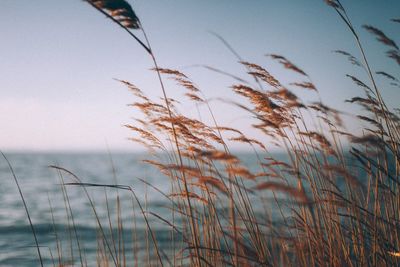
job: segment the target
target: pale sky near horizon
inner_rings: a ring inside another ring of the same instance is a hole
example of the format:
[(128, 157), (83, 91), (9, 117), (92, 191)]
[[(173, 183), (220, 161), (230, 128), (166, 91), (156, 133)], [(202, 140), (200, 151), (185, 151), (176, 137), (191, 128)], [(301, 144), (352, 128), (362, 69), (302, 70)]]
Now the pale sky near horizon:
[[(162, 95), (155, 75), (151, 70), (152, 62), (139, 45), (120, 28), (82, 0), (0, 0), (0, 124), (0, 150), (8, 151), (15, 150), (47, 151), (60, 150), (106, 150), (108, 145), (109, 149), (134, 151), (140, 147), (127, 140), (132, 133), (122, 125), (133, 122), (138, 113), (126, 105), (136, 100), (131, 93), (112, 78), (128, 80), (138, 86), (150, 96), (157, 97)], [(367, 81), (365, 74), (347, 62), (345, 58), (335, 54), (331, 50), (342, 49), (359, 56), (353, 38), (336, 13), (321, 0), (288, 0), (254, 1), (204, 0), (200, 1), (178, 0), (169, 1), (155, 0), (131, 0), (132, 7), (140, 18), (148, 34), (161, 67), (175, 68), (187, 73), (201, 88), (208, 97), (231, 96), (229, 86), (235, 81), (194, 65), (206, 64), (246, 78), (245, 70), (228, 50), (210, 31), (215, 32), (224, 37), (245, 60), (261, 64), (280, 79), (286, 82), (288, 72), (263, 55), (270, 53), (282, 54), (306, 71), (320, 90), (322, 100), (335, 107), (345, 110), (355, 111), (354, 107), (344, 103), (345, 99), (361, 94), (361, 90), (345, 77), (346, 73), (355, 74)], [(383, 56), (387, 49), (361, 28), (361, 24), (371, 24), (381, 29), (399, 44), (400, 23), (390, 22), (391, 18), (400, 18), (400, 1), (393, 0), (377, 1), (342, 1), (365, 44), (366, 53), (376, 71), (383, 70), (399, 76), (399, 66)], [(228, 106), (212, 102), (213, 109), (225, 126), (238, 123)], [(386, 86), (383, 93), (391, 107), (399, 104), (400, 88)], [(167, 91), (170, 96), (179, 98), (183, 91), (169, 84)], [(296, 89), (295, 93), (307, 100), (315, 99), (316, 95)], [(186, 106), (186, 112), (196, 115), (194, 107)], [(243, 123), (247, 118), (239, 118)]]

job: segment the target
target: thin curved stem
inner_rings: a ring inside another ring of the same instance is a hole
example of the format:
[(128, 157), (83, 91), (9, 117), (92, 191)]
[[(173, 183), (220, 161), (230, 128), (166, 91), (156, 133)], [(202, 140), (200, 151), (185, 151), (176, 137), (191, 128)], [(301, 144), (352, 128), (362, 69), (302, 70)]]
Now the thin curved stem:
[[(171, 110), (167, 96), (165, 87), (161, 76), (156, 58), (152, 52), (149, 52), (152, 59), (157, 75), (162, 91), (167, 109), (169, 118), (171, 119), (171, 125), (173, 133), (174, 142), (177, 150), (179, 161), (180, 166), (183, 167), (183, 161), (178, 141), (177, 134)], [(198, 266), (201, 266), (199, 246), (199, 242), (193, 214), (193, 208), (190, 199), (189, 194), (186, 194), (186, 199), (188, 203), (189, 208), (190, 222), (192, 232), (195, 242), (195, 248), (196, 257), (198, 262)], [(185, 172), (181, 169), (182, 178), (184, 186), (185, 191), (189, 193)], [(151, 46), (149, 40), (145, 31), (141, 24), (141, 29), (145, 38), (147, 45), (151, 51)]]
[(8, 166), (10, 171), (11, 171), (13, 178), (16, 184), (21, 198), (25, 209), (30, 226), (31, 229), (33, 234), (37, 250), (41, 266), (44, 267), (43, 262), (41, 254), (37, 237), (30, 215), (28, 210), (27, 205), (20, 186), (17, 178), (11, 164), (8, 159), (2, 151), (0, 151), (1, 154), (7, 163)]

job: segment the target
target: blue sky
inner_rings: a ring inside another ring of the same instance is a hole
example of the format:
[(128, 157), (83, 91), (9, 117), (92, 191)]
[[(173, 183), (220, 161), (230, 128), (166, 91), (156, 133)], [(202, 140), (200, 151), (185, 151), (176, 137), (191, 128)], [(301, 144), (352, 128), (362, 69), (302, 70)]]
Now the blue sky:
[[(128, 80), (137, 85), (150, 96), (157, 97), (161, 95), (155, 74), (149, 70), (152, 66), (150, 58), (126, 33), (87, 4), (79, 0), (42, 0), (38, 1), (18, 0), (1, 0), (0, 5), (0, 124), (0, 150), (105, 150), (108, 145), (111, 149), (136, 150), (138, 146), (126, 140), (132, 133), (121, 125), (132, 122), (137, 113), (126, 105), (135, 100), (128, 90), (112, 79), (117, 78)], [(245, 77), (245, 70), (238, 64), (236, 59), (210, 31), (220, 34), (236, 49), (245, 60), (261, 64), (284, 82), (293, 81), (282, 68), (264, 56), (268, 53), (282, 54), (305, 70), (319, 88), (323, 100), (329, 104), (346, 110), (355, 111), (353, 107), (343, 103), (344, 99), (360, 94), (360, 90), (343, 76), (347, 73), (354, 74), (366, 79), (365, 74), (349, 65), (345, 59), (330, 52), (337, 49), (342, 49), (359, 55), (352, 37), (336, 13), (321, 0), (272, 0), (268, 1), (210, 0), (195, 1), (183, 0), (164, 1), (160, 0), (139, 0), (130, 2), (144, 25), (161, 66), (180, 69), (191, 77), (208, 97), (227, 96), (232, 80), (193, 65), (206, 64)], [(342, 1), (358, 30), (374, 68), (396, 74), (400, 68), (383, 56), (386, 49), (361, 28), (361, 24), (370, 24), (382, 29), (389, 37), (399, 36), (400, 25), (388, 20), (400, 17), (400, 1), (390, 0), (380, 1), (366, 0), (362, 1)], [(213, 102), (212, 106), (220, 121), (228, 126), (238, 123), (228, 106)], [(388, 87), (383, 90), (391, 106), (397, 105), (399, 98), (399, 89)], [(179, 98), (182, 91), (169, 84), (168, 95)], [(303, 99), (312, 101), (316, 95), (296, 91)], [(185, 113), (196, 114), (192, 106), (185, 106)]]

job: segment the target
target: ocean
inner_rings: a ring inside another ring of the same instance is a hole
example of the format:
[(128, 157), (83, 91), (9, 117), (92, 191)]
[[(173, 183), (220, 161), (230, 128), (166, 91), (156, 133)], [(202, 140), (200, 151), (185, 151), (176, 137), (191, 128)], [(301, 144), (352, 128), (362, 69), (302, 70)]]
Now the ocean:
[[(146, 209), (159, 214), (166, 214), (167, 204), (165, 197), (138, 179), (142, 179), (168, 194), (170, 185), (168, 179), (160, 174), (158, 170), (142, 162), (147, 154), (108, 153), (7, 153), (7, 157), (10, 162), (21, 187), (38, 239), (40, 250), (46, 266), (58, 265), (60, 257), (65, 265), (81, 265), (79, 251), (84, 252), (83, 261), (90, 266), (94, 265), (98, 254), (99, 224), (94, 215), (94, 207), (105, 234), (109, 240), (117, 240), (118, 218), (123, 222), (123, 233), (125, 256), (129, 262), (134, 250), (139, 251), (153, 248), (147, 241), (143, 242), (148, 234), (143, 219), (139, 214), (137, 206), (130, 192), (126, 190), (118, 190), (113, 188), (95, 187), (86, 187), (93, 203), (93, 207), (89, 202), (82, 187), (71, 185), (65, 187), (67, 193), (63, 195), (62, 178), (65, 183), (76, 182), (70, 175), (48, 166), (53, 165), (62, 167), (73, 173), (85, 183), (108, 184), (114, 185), (116, 183), (132, 187), (138, 198)], [(0, 163), (0, 266), (39, 266), (37, 251), (32, 233), (22, 201), (11, 173), (4, 159)], [(164, 240), (166, 244), (170, 242), (169, 231), (163, 224), (157, 223), (154, 218), (149, 218), (154, 228), (158, 241), (162, 244)], [(117, 216), (117, 197), (119, 200), (120, 216)], [(112, 247), (117, 247), (116, 242), (109, 241)], [(134, 227), (136, 236), (131, 232)], [(135, 239), (140, 240), (135, 243)]]
[[(170, 251), (172, 240), (180, 240), (178, 235), (172, 236), (171, 227), (153, 214), (159, 215), (165, 220), (179, 225), (179, 218), (171, 218), (171, 205), (160, 191), (166, 194), (171, 192), (171, 184), (168, 178), (164, 176), (155, 168), (141, 161), (150, 157), (144, 153), (6, 153), (21, 187), (36, 234), (45, 266), (58, 266), (60, 262), (65, 266), (96, 265), (99, 255), (104, 255), (104, 250), (110, 249), (121, 257), (109, 261), (127, 262), (127, 266), (133, 266), (135, 262), (148, 262), (149, 258), (147, 251), (154, 251), (150, 236), (136, 200), (128, 190), (105, 187), (85, 187), (93, 203), (89, 202), (83, 186), (67, 185), (63, 188), (62, 183), (72, 183), (76, 181), (71, 175), (49, 166), (59, 166), (73, 173), (84, 183), (131, 186), (146, 213), (150, 224), (159, 245), (165, 254), (175, 254), (179, 251)], [(0, 159), (0, 266), (16, 266), (27, 267), (40, 266), (37, 250), (25, 209), (12, 175), (5, 159)], [(255, 156), (243, 154), (241, 158), (249, 165), (256, 163)], [(98, 240), (104, 240), (104, 235), (109, 242), (100, 244)]]

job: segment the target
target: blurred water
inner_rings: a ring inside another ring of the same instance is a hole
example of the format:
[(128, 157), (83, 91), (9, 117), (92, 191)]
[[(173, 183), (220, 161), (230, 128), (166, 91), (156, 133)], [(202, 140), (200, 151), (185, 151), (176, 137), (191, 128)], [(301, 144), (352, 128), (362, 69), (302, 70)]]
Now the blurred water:
[[(96, 259), (96, 253), (99, 230), (98, 224), (95, 218), (93, 209), (82, 188), (77, 186), (67, 186), (67, 194), (72, 211), (73, 219), (68, 215), (67, 204), (63, 194), (59, 172), (48, 165), (55, 165), (60, 166), (72, 172), (85, 182), (103, 184), (114, 184), (115, 176), (118, 184), (131, 186), (134, 190), (141, 202), (154, 212), (161, 214), (165, 211), (166, 202), (165, 197), (153, 190), (136, 178), (141, 178), (154, 185), (164, 192), (168, 192), (170, 184), (167, 178), (161, 176), (157, 170), (141, 162), (146, 156), (145, 154), (112, 154), (112, 160), (109, 154), (75, 154), (61, 153), (57, 154), (35, 153), (15, 153), (7, 155), (18, 179), (37, 233), (43, 256), (47, 266), (52, 265), (52, 257), (58, 263), (58, 254), (62, 253), (63, 258), (70, 259), (72, 254), (76, 265), (80, 265), (79, 252), (73, 225), (74, 222), (80, 245), (85, 253), (85, 257), (90, 267)], [(38, 266), (37, 253), (33, 237), (21, 199), (11, 173), (5, 161), (0, 159), (0, 266)], [(98, 187), (87, 189), (92, 199), (106, 235), (111, 240), (108, 218), (111, 218), (112, 228), (117, 229), (117, 194), (120, 198), (121, 215), (124, 225), (123, 235), (127, 252), (133, 251), (133, 201), (132, 194), (125, 190), (106, 189)], [(146, 233), (143, 219), (136, 215), (136, 229), (135, 233), (140, 239), (144, 240)], [(152, 221), (159, 240), (169, 238), (169, 232), (162, 224)], [(64, 173), (62, 175), (66, 182), (75, 182), (71, 176)], [(57, 252), (57, 240), (60, 240), (61, 252)], [(138, 242), (138, 246), (146, 245), (146, 242)], [(109, 210), (105, 200), (108, 199)], [(127, 257), (133, 253), (126, 253)]]
[[(73, 173), (86, 183), (107, 184), (119, 184), (132, 187), (144, 208), (168, 220), (172, 220), (168, 202), (164, 196), (138, 179), (142, 179), (155, 186), (161, 191), (166, 193), (170, 192), (170, 181), (156, 169), (141, 161), (146, 158), (146, 154), (100, 154), (90, 153), (82, 154), (60, 153), (12, 153), (7, 155), (22, 189), (35, 230), (37, 234), (41, 252), (46, 266), (58, 265), (60, 257), (62, 263), (80, 265), (80, 252), (85, 254), (81, 256), (89, 266), (95, 265), (99, 240), (103, 239), (93, 209), (82, 187), (72, 185), (66, 186), (66, 196), (61, 185), (63, 178), (66, 183), (75, 181), (72, 176), (48, 166), (53, 165), (62, 167)], [(21, 199), (9, 168), (3, 158), (0, 163), (0, 266), (40, 266), (33, 237)], [(134, 254), (148, 257), (145, 252), (153, 249), (145, 224), (131, 191), (100, 187), (86, 187), (109, 244), (114, 251), (118, 249), (118, 241), (117, 222), (117, 195), (120, 201), (120, 217), (124, 226), (122, 232), (127, 262), (131, 262)], [(167, 254), (171, 244), (171, 229), (154, 216), (149, 215), (149, 220), (158, 242)], [(250, 164), (254, 159), (245, 155), (243, 159)], [(72, 212), (72, 217), (69, 209), (70, 205)]]
[[(112, 188), (96, 187), (86, 187), (100, 222), (94, 216), (94, 211), (82, 187), (74, 185), (66, 186), (66, 196), (63, 192), (61, 184), (63, 178), (65, 183), (76, 182), (72, 176), (48, 166), (53, 165), (62, 167), (72, 172), (85, 183), (106, 184), (118, 184), (132, 187), (143, 207), (169, 221), (179, 225), (179, 219), (171, 215), (170, 204), (164, 196), (138, 179), (142, 179), (153, 185), (166, 194), (170, 192), (171, 182), (155, 168), (141, 161), (147, 158), (147, 154), (110, 153), (99, 154), (91, 153), (82, 154), (60, 153), (12, 153), (7, 155), (21, 186), (38, 239), (45, 266), (56, 266), (60, 263), (81, 266), (81, 256), (85, 265), (92, 266), (96, 265), (96, 256), (103, 254), (98, 252), (98, 240), (104, 240), (103, 233), (108, 241), (103, 247), (109, 246), (115, 253), (123, 245), (128, 266), (133, 266), (133, 258), (136, 254), (139, 262), (149, 260), (147, 253), (154, 249), (143, 218), (131, 192)], [(21, 199), (11, 173), (4, 159), (1, 159), (0, 167), (0, 266), (20, 266), (24, 267), (39, 266), (38, 256), (33, 237)], [(159, 245), (165, 254), (178, 252), (171, 250), (171, 242), (181, 240), (176, 233), (172, 239), (172, 228), (151, 214), (147, 215)], [(243, 154), (239, 156), (247, 167), (256, 172), (257, 158), (252, 154)], [(118, 217), (121, 218), (123, 228), (118, 239)], [(120, 202), (120, 216), (117, 216), (117, 196)], [(219, 208), (224, 209), (224, 204), (219, 202)], [(103, 229), (102, 233), (99, 228), (99, 222)], [(153, 253), (151, 260), (156, 260)], [(69, 205), (72, 211), (72, 217), (69, 209)], [(123, 258), (114, 260), (123, 261)]]

